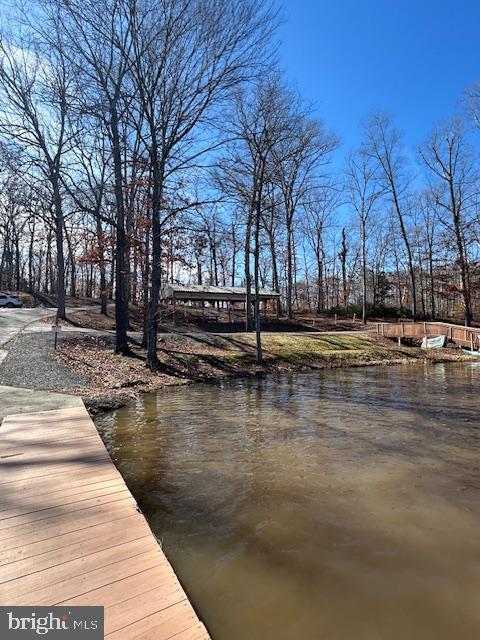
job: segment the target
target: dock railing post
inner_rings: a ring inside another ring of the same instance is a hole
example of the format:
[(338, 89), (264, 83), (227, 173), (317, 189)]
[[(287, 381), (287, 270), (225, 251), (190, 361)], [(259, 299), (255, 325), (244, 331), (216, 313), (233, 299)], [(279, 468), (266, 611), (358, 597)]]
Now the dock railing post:
[(402, 344), (402, 339), (404, 336), (405, 331), (403, 322), (401, 322), (400, 325), (400, 333), (397, 338), (398, 344), (400, 347)]

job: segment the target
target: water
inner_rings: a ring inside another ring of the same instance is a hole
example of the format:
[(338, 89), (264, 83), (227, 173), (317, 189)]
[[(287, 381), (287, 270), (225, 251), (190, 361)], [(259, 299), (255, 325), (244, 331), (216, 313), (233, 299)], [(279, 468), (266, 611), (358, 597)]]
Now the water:
[(471, 640), (480, 637), (480, 548), (479, 367), (474, 364), (341, 369), (206, 386), (180, 387), (147, 397), (98, 421), (104, 440), (158, 537), (192, 600), (216, 640)]

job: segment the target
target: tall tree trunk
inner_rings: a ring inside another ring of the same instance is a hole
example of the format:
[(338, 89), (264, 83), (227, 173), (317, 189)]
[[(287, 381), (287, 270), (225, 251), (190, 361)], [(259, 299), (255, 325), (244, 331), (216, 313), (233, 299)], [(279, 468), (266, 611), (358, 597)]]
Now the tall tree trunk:
[(256, 206), (255, 232), (254, 245), (254, 276), (255, 298), (254, 306), (255, 308), (255, 322), (256, 344), (256, 361), (259, 365), (263, 363), (263, 357), (261, 341), (261, 325), (260, 302), (259, 296), (260, 286), (259, 280), (260, 274), (260, 246), (259, 241), (261, 212), (261, 191), (258, 195)]
[(101, 221), (98, 216), (96, 219), (96, 226), (97, 244), (99, 256), (100, 289), (101, 310), (101, 314), (107, 316), (107, 289), (106, 276), (105, 253), (103, 231)]
[(306, 293), (308, 310), (312, 311), (311, 301), (310, 288), (310, 281), (308, 265), (306, 256), (305, 247), (303, 247), (304, 268), (305, 280)]
[(317, 253), (317, 313), (320, 314), (324, 309), (324, 292), (323, 269), (323, 262), (320, 253)]
[(126, 242), (122, 162), (117, 109), (113, 103), (110, 110), (112, 141), (112, 149), (114, 169), (114, 186), (117, 218), (116, 222), (115, 283), (115, 304), (116, 338), (115, 353), (125, 355), (131, 355), (127, 334), (129, 319), (127, 285)]
[(346, 232), (344, 227), (342, 230), (342, 235), (341, 250), (339, 255), (341, 262), (342, 284), (342, 295), (344, 312), (346, 315), (347, 309), (347, 284), (346, 261), (348, 251), (346, 243)]
[(148, 311), (147, 348), (147, 366), (152, 370), (158, 369), (157, 337), (158, 327), (158, 314), (161, 283), (161, 213), (163, 194), (162, 195), (163, 186), (164, 172), (163, 163), (159, 163), (158, 153), (159, 153), (158, 145), (155, 133), (152, 127), (152, 137), (150, 155), (150, 160), (153, 184), (152, 191), (152, 257), (151, 284)]
[(431, 315), (432, 319), (435, 319), (436, 312), (435, 303), (435, 285), (433, 263), (433, 252), (429, 248), (429, 271), (430, 287), (431, 309)]
[(367, 322), (367, 277), (366, 254), (366, 238), (365, 219), (362, 217), (360, 226), (361, 236), (362, 267), (362, 321), (365, 325)]
[[(270, 251), (272, 263), (272, 287), (274, 291), (279, 292), (280, 286), (279, 282), (278, 267), (278, 260), (276, 251), (275, 240), (273, 233), (269, 232), (269, 237)], [(278, 297), (276, 306), (277, 318), (282, 315), (282, 309), (280, 297)]]
[(55, 234), (57, 262), (57, 278), (56, 282), (57, 302), (57, 314), (59, 319), (66, 319), (65, 292), (65, 266), (63, 242), (64, 223), (60, 187), (58, 177), (54, 177), (52, 181), (54, 201), (55, 217)]
[[(143, 316), (143, 324), (142, 347), (146, 349), (148, 344), (148, 331), (149, 309), (149, 290), (150, 268), (150, 238), (151, 238), (149, 225), (147, 225), (145, 236), (145, 248), (143, 266), (143, 280), (142, 284), (143, 290), (143, 305), (144, 309)], [(147, 218), (151, 220), (151, 213), (150, 209), (147, 209)], [(151, 201), (150, 192), (148, 200)]]
[(44, 289), (44, 293), (48, 294), (51, 293), (51, 282), (52, 274), (51, 276), (52, 266), (51, 248), (52, 240), (52, 233), (49, 227), (47, 234), (46, 245), (45, 272)]
[(291, 227), (291, 220), (287, 219), (287, 292), (287, 314), (289, 319), (293, 319), (293, 248), (293, 231)]
[(232, 223), (231, 227), (232, 235), (232, 263), (231, 282), (231, 286), (234, 287), (235, 285), (236, 261), (237, 251), (237, 244), (235, 224)]
[(414, 268), (413, 257), (410, 243), (404, 222), (397, 196), (395, 190), (394, 195), (394, 201), (399, 221), (402, 238), (406, 249), (411, 293), (411, 306), (412, 320), (415, 321), (417, 316), (417, 307), (416, 284), (415, 272)]
[(19, 292), (22, 288), (21, 283), (21, 267), (20, 246), (18, 234), (15, 237), (15, 273), (16, 287)]
[(450, 177), (449, 183), (451, 206), (453, 217), (453, 222), (459, 262), (461, 277), (462, 291), (462, 295), (464, 306), (464, 312), (465, 326), (471, 326), (472, 322), (472, 311), (470, 285), (469, 268), (468, 262), (466, 254), (461, 222), (461, 214), (459, 210), (455, 193), (455, 186), (453, 177)]
[(250, 212), (247, 222), (247, 226), (245, 238), (245, 268), (246, 290), (246, 330), (247, 332), (251, 331), (253, 323), (252, 314), (251, 278), (250, 263), (250, 248), (251, 234), (252, 216)]
[(68, 252), (68, 259), (70, 267), (70, 295), (72, 298), (76, 298), (76, 266), (75, 257), (72, 246), (71, 239), (68, 233), (66, 225), (64, 223), (64, 233), (67, 244)]
[[(33, 295), (34, 289), (34, 280), (33, 263), (34, 251), (35, 229), (35, 225), (32, 226), (34, 227), (30, 229), (30, 238), (28, 256), (28, 292)], [(1, 265), (0, 267), (0, 274), (1, 272)], [(1, 280), (0, 285), (1, 287)]]
[(420, 298), (423, 318), (425, 319), (427, 315), (426, 309), (425, 282), (424, 275), (422, 258), (419, 249), (418, 256), (419, 273), (420, 293)]
[(201, 260), (201, 256), (197, 256), (197, 283), (198, 285), (202, 285), (203, 283), (202, 264)]
[(216, 232), (214, 227), (212, 234), (209, 239), (211, 260), (211, 272), (210, 277), (211, 281), (215, 286), (219, 286), (218, 268), (217, 249)]

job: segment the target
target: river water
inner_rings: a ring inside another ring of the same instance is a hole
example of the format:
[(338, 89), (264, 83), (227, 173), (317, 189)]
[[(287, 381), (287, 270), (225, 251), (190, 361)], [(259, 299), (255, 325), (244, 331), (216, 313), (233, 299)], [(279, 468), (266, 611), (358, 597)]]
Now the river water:
[(145, 398), (96, 421), (107, 446), (155, 532), (200, 615), (216, 640), (473, 640), (480, 637), (480, 475), (479, 434), (480, 366), (474, 364), (355, 368), (229, 382), (218, 386), (200, 385), (174, 388)]

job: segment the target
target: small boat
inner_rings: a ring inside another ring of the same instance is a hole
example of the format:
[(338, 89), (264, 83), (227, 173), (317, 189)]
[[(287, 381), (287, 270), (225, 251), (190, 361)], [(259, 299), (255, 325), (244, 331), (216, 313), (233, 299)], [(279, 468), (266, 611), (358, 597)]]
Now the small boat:
[(462, 352), (467, 355), (474, 357), (480, 357), (480, 350), (473, 350), (462, 348)]
[(428, 349), (438, 348), (442, 348), (446, 345), (447, 337), (448, 336), (443, 335), (431, 338), (424, 337), (422, 341), (421, 348)]

